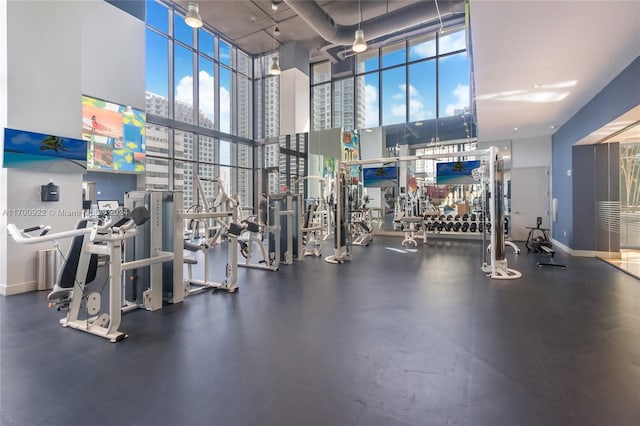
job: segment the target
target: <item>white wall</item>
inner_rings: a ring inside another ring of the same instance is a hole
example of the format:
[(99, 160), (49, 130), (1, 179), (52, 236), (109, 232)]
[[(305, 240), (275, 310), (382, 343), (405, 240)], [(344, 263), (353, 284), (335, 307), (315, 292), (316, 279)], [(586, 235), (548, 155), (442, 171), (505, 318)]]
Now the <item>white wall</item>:
[[(102, 0), (76, 1), (26, 1), (8, 1), (7, 12), (7, 27), (7, 127), (68, 137), (81, 138), (81, 95), (87, 94), (115, 102), (145, 108), (145, 56), (144, 23)], [(72, 229), (78, 217), (70, 212), (81, 209), (82, 174), (37, 173), (16, 169), (4, 169), (6, 177), (0, 172), (0, 194), (6, 194), (6, 200), (0, 196), (0, 208), (4, 211), (38, 212), (51, 209), (52, 213), (38, 219), (38, 223), (53, 225), (53, 232)], [(36, 246), (15, 244), (7, 235), (5, 219), (0, 222), (0, 244), (7, 246), (0, 258), (0, 294), (8, 295), (36, 289)], [(50, 177), (60, 188), (60, 202), (42, 204), (39, 200), (39, 186), (48, 183)], [(8, 218), (21, 227), (33, 223), (33, 217), (22, 216)]]
[(82, 27), (81, 48), (82, 94), (145, 110), (146, 101), (145, 90), (145, 62), (146, 58), (145, 43), (145, 26), (143, 22), (102, 0), (82, 1)]
[[(4, 128), (7, 122), (7, 24), (7, 9), (8, 5), (6, 0), (0, 0), (0, 130), (0, 148), (4, 147)], [(5, 236), (7, 221), (6, 215), (2, 214), (6, 209), (7, 202), (6, 187), (7, 172), (5, 168), (0, 168), (0, 288), (3, 283), (7, 283), (7, 267), (6, 260), (1, 259), (7, 256), (2, 255), (7, 252), (7, 240)], [(0, 158), (0, 167), (2, 162)]]
[(536, 138), (513, 140), (511, 143), (512, 156), (511, 160), (512, 168), (539, 167), (550, 167), (552, 158), (552, 140), (550, 136)]
[(283, 71), (280, 77), (280, 135), (287, 135), (308, 132), (310, 127), (310, 106), (309, 77), (301, 71), (296, 68), (292, 68)]

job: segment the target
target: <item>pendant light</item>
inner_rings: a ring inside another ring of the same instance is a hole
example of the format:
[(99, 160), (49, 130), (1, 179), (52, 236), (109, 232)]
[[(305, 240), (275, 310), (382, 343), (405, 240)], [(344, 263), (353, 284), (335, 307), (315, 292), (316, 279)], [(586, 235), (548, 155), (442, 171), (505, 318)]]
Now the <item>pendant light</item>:
[(199, 14), (199, 7), (198, 3), (193, 2), (189, 2), (188, 7), (188, 11), (185, 17), (185, 23), (189, 26), (193, 28), (199, 28), (203, 26), (202, 20)]
[(360, 0), (358, 2), (358, 7), (360, 18), (358, 24), (358, 28), (355, 33), (355, 39), (352, 48), (353, 51), (357, 53), (362, 53), (367, 49), (367, 45), (365, 40), (363, 31), (360, 27), (362, 19), (362, 15), (361, 6)]
[(274, 56), (271, 57), (271, 64), (268, 71), (268, 75), (276, 76), (281, 74), (281, 70), (279, 64), (279, 59), (275, 52), (277, 47), (276, 42), (277, 37), (280, 33), (278, 26), (277, 27), (276, 14), (277, 4), (273, 3), (271, 4), (276, 6), (274, 9), (272, 6), (273, 12), (274, 28), (273, 32), (274, 48)]

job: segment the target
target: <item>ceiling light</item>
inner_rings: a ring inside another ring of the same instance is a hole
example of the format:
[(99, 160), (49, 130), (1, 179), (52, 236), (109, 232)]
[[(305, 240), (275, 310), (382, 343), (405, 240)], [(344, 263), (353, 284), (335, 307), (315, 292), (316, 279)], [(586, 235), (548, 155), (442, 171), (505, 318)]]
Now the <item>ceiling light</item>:
[(279, 75), (281, 74), (281, 70), (279, 65), (279, 61), (277, 56), (272, 56), (271, 61), (272, 59), (272, 62), (269, 68), (268, 73), (270, 75)]
[(360, 0), (358, 2), (358, 8), (360, 16), (360, 19), (358, 23), (358, 28), (355, 33), (355, 38), (354, 42), (352, 46), (352, 50), (357, 53), (363, 53), (367, 48), (366, 42), (364, 38), (364, 32), (360, 27), (362, 19), (362, 14)]
[(275, 1), (273, 2), (272, 2), (271, 6), (272, 10), (276, 11), (277, 9), (278, 11), (278, 5)]
[(518, 127), (514, 127), (513, 130), (515, 131), (519, 131), (519, 128)]
[(353, 51), (357, 53), (361, 53), (365, 51), (367, 49), (367, 45), (365, 40), (364, 39), (364, 35), (363, 30), (359, 29), (355, 31), (355, 39), (352, 48)]
[(533, 84), (532, 87), (535, 88), (540, 88), (541, 86), (541, 84), (537, 83), (535, 84)]
[(551, 129), (555, 129), (558, 127), (555, 125), (551, 125), (550, 127)]
[[(277, 25), (276, 15), (276, 11), (277, 7), (273, 11), (273, 19), (275, 24), (274, 31), (273, 41), (274, 45), (274, 56), (271, 57), (271, 64), (268, 71), (268, 75), (277, 76), (281, 74), (281, 70), (279, 64), (279, 60), (275, 53), (277, 46), (276, 42), (276, 38), (279, 34), (279, 29)], [(276, 4), (274, 2), (272, 5)]]
[(202, 20), (199, 14), (199, 8), (198, 4), (194, 2), (190, 2), (188, 5), (188, 11), (185, 17), (185, 23), (189, 26), (193, 28), (199, 28), (203, 26)]
[(423, 122), (421, 121), (417, 121), (419, 122), (415, 122), (415, 126), (422, 126), (423, 124)]

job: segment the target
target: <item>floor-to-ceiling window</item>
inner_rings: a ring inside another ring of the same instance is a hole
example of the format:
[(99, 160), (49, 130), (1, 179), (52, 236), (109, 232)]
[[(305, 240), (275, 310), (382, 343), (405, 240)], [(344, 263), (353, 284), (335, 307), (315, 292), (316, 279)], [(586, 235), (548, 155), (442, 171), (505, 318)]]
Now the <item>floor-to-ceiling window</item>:
[[(606, 145), (606, 154), (608, 161), (605, 175), (601, 180), (606, 181), (598, 189), (607, 191), (606, 199), (620, 200), (616, 202), (597, 202), (596, 209), (598, 215), (594, 231), (603, 241), (597, 241), (607, 250), (600, 250), (598, 254), (605, 260), (635, 276), (640, 278), (640, 142), (640, 126), (628, 130), (613, 138)], [(614, 190), (619, 198), (610, 196)]]
[[(448, 29), (443, 33), (433, 33), (390, 44), (377, 49), (372, 49), (356, 55), (354, 61), (355, 74), (350, 77), (332, 76), (330, 62), (313, 63), (311, 70), (312, 129), (319, 130), (334, 127), (355, 128), (368, 128), (429, 120), (443, 119), (470, 114), (470, 66), (466, 44), (466, 30), (463, 26)], [(437, 130), (432, 137), (438, 138)]]
[(206, 26), (195, 30), (184, 23), (184, 10), (172, 3), (155, 0), (146, 0), (147, 120), (147, 159), (148, 171), (144, 181), (148, 189), (170, 189), (183, 191), (185, 208), (202, 203), (201, 196), (196, 189), (195, 180), (198, 176), (209, 179), (203, 182), (205, 198), (214, 198), (218, 189), (210, 180), (218, 178), (228, 193), (237, 195), (243, 205), (253, 205), (252, 152), (253, 138), (253, 73), (252, 58)]

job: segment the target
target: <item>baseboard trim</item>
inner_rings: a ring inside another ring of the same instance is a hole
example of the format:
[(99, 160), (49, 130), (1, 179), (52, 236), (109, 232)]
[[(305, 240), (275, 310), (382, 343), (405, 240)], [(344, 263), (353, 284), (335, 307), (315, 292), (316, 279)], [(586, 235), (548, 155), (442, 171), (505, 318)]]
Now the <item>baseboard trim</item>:
[(5, 296), (10, 296), (29, 292), (37, 290), (37, 281), (32, 281), (16, 284), (8, 285), (0, 284), (0, 295)]
[(552, 238), (552, 243), (555, 248), (559, 248), (568, 254), (572, 256), (581, 257), (597, 257), (597, 252), (590, 250), (575, 250), (570, 248), (558, 241)]

